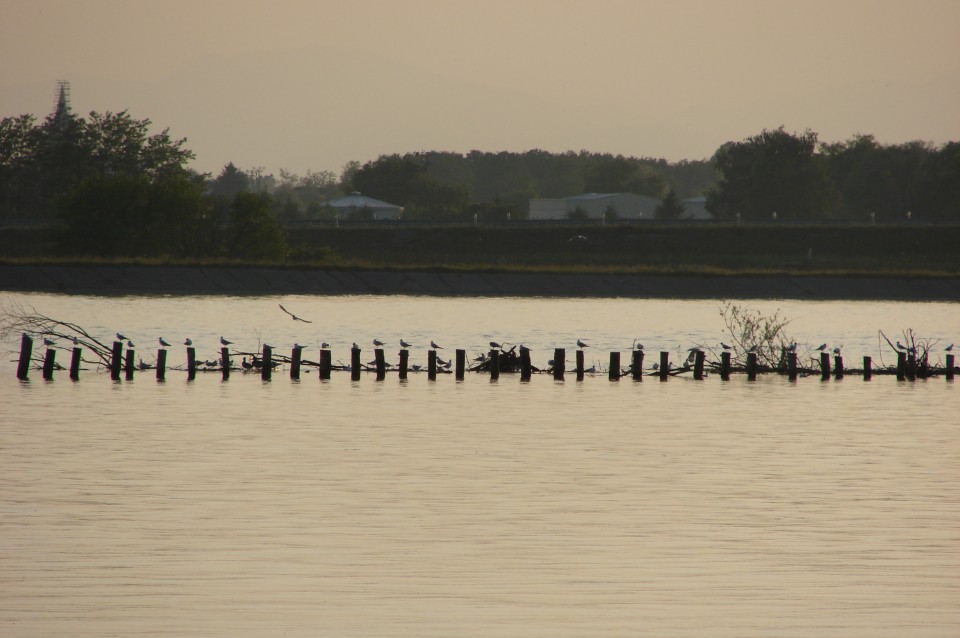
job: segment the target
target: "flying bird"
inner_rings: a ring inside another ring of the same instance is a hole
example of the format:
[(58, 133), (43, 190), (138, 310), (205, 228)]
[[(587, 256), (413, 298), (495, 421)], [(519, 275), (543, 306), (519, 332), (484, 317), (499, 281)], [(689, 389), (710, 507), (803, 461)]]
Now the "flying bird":
[(165, 348), (170, 346), (171, 344), (167, 342), (161, 337), (158, 340), (160, 346)]
[(430, 345), (432, 349), (443, 349), (443, 347), (437, 344), (432, 340), (431, 339)]
[(312, 321), (304, 319), (295, 315), (295, 314), (287, 310), (282, 304), (278, 304), (281, 310), (287, 314), (290, 315), (293, 320), (308, 323), (312, 323)]
[(220, 342), (222, 346), (228, 346), (232, 344), (233, 342), (226, 340), (222, 335), (220, 338)]

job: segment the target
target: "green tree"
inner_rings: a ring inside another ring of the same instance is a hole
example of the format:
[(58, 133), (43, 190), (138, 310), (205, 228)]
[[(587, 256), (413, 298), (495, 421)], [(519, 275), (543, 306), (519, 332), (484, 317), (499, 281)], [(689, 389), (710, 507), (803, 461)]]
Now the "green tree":
[(670, 189), (655, 210), (655, 218), (659, 220), (678, 220), (682, 218), (686, 211), (684, 204), (680, 200), (675, 191)]
[(827, 172), (825, 159), (816, 153), (817, 135), (809, 130), (799, 136), (788, 133), (782, 127), (773, 131), (767, 130), (743, 142), (730, 142), (721, 146), (714, 155), (713, 162), (719, 174), (719, 182), (707, 194), (707, 209), (719, 219), (733, 219), (739, 212), (744, 220), (768, 220), (775, 211), (780, 219), (815, 219), (827, 216), (832, 212), (836, 194)]
[(238, 168), (230, 161), (221, 171), (216, 178), (212, 179), (210, 183), (210, 188), (211, 192), (217, 195), (232, 199), (237, 193), (249, 191), (250, 187), (250, 178), (246, 173)]
[(227, 231), (226, 252), (230, 257), (248, 260), (281, 260), (286, 256), (287, 246), (282, 233), (271, 213), (271, 198), (268, 194), (240, 192), (236, 195), (230, 210), (230, 221)]

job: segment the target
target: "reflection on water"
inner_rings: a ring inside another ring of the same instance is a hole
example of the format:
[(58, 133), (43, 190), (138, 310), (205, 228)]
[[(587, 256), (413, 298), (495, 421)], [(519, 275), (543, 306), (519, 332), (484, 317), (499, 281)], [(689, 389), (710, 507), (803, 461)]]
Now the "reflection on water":
[[(233, 636), (944, 636), (960, 634), (960, 529), (958, 389), (941, 378), (910, 384), (887, 378), (789, 382), (779, 377), (634, 382), (596, 377), (559, 383), (542, 375), (522, 384), (515, 376), (425, 379), (352, 381), (343, 373), (324, 383), (312, 375), (295, 384), (281, 374), (267, 384), (254, 375), (202, 375), (192, 384), (179, 372), (160, 385), (147, 373), (132, 382), (111, 383), (103, 373), (19, 384), (7, 360), (0, 381), (3, 416), (0, 431), (0, 627), (4, 636), (122, 635)], [(652, 349), (723, 338), (714, 302), (547, 301), (282, 298), (280, 303), (315, 322), (309, 331), (280, 315), (275, 299), (97, 299), (35, 296), (38, 310), (148, 341), (194, 336), (215, 351), (220, 333), (255, 346), (257, 333), (279, 344), (324, 339), (343, 346), (376, 338), (478, 348), (488, 339), (523, 341), (543, 352), (581, 337), (602, 352), (641, 337)], [(845, 350), (876, 356), (876, 331), (910, 328), (947, 340), (960, 324), (957, 305), (893, 304), (870, 308), (805, 303), (793, 333), (802, 342), (843, 341)]]

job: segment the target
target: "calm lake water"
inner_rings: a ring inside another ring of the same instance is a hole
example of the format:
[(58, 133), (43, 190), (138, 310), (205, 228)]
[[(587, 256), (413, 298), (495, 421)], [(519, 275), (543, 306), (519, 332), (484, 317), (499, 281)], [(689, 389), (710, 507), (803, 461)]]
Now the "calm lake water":
[[(322, 383), (311, 367), (297, 383), (279, 370), (271, 383), (239, 372), (223, 383), (218, 373), (200, 374), (192, 384), (176, 369), (159, 385), (150, 370), (118, 384), (91, 368), (75, 384), (62, 372), (46, 383), (35, 370), (26, 384), (15, 380), (17, 335), (9, 336), (0, 368), (0, 628), (2, 636), (656, 636), (945, 637), (960, 633), (960, 393), (943, 378), (900, 384), (892, 377), (787, 380), (770, 374), (751, 384), (742, 377), (611, 382), (600, 375), (560, 383), (542, 374), (523, 384), (516, 376), (426, 379), (426, 375), (354, 382), (343, 372)], [(19, 303), (82, 325), (108, 342), (121, 330), (151, 362), (160, 336), (176, 344), (192, 337), (201, 359), (216, 359), (221, 334), (247, 352), (268, 341), (283, 355), (298, 341), (313, 360), (321, 339), (344, 361), (354, 340), (372, 360), (372, 338), (383, 339), (393, 357), (402, 338), (413, 343), (410, 362), (425, 364), (428, 340), (479, 354), (490, 340), (530, 346), (535, 365), (545, 366), (555, 346), (573, 351), (578, 337), (591, 344), (586, 360), (605, 366), (610, 350), (628, 351), (634, 339), (675, 357), (696, 343), (716, 348), (725, 335), (717, 301), (360, 297), (87, 297), (0, 294), (6, 308)], [(851, 367), (870, 354), (876, 366), (896, 360), (877, 332), (899, 340), (908, 327), (945, 345), (960, 340), (960, 304), (746, 301), (734, 303), (793, 318), (788, 330), (805, 352), (823, 342), (841, 346)], [(170, 349), (168, 366), (184, 364), (183, 346)], [(293, 322), (278, 303), (315, 323)]]

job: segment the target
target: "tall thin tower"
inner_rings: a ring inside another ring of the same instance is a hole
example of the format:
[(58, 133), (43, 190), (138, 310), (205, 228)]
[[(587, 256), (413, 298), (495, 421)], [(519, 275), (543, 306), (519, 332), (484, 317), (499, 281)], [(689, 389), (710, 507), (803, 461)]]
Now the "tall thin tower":
[(55, 111), (53, 116), (54, 120), (61, 132), (66, 129), (70, 115), (70, 86), (68, 81), (61, 80), (57, 82)]

